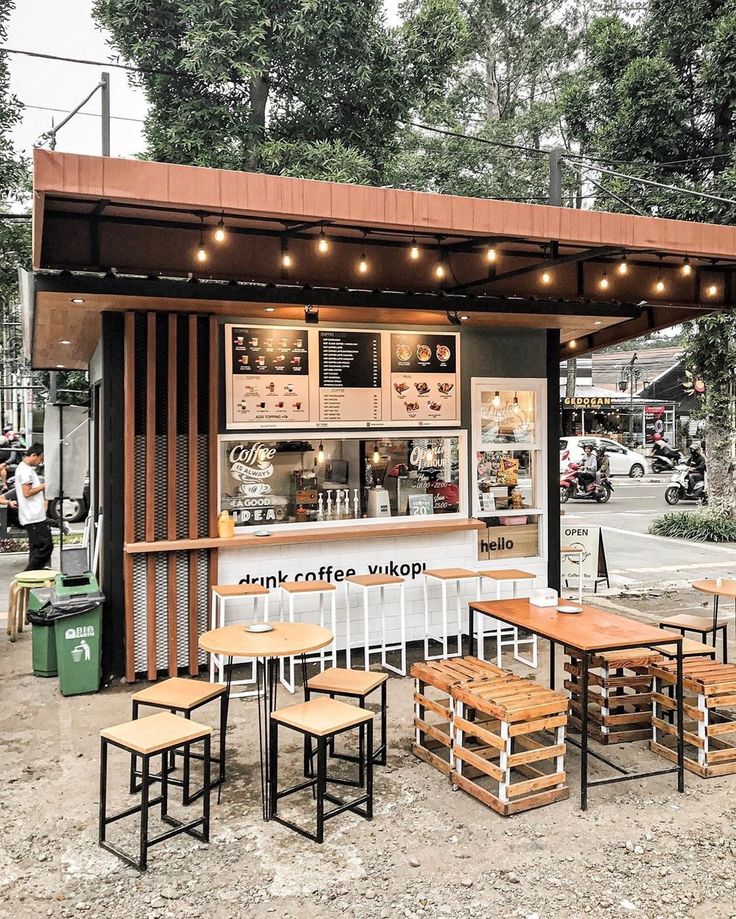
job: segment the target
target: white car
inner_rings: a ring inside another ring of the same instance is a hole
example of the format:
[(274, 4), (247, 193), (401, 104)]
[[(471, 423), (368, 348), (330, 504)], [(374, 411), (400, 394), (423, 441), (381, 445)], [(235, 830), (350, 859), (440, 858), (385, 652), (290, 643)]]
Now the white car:
[(601, 447), (605, 448), (610, 465), (611, 476), (624, 475), (634, 478), (638, 478), (644, 475), (646, 468), (646, 463), (644, 455), (634, 450), (629, 449), (609, 438), (588, 435), (565, 437), (560, 438), (560, 471), (564, 472), (570, 462), (581, 463), (584, 456), (584, 446), (591, 443), (597, 451)]

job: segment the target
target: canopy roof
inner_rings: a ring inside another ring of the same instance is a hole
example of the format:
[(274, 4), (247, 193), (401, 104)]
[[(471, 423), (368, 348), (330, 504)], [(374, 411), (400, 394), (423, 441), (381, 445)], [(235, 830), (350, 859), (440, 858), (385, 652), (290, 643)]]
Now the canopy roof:
[[(101, 310), (164, 309), (260, 318), (303, 319), (306, 304), (319, 309), (322, 322), (445, 324), (457, 315), (472, 326), (560, 329), (563, 358), (617, 342), (732, 304), (732, 273), (736, 265), (736, 228), (618, 214), (323, 182), (266, 175), (36, 150), (34, 156), (33, 294), (26, 323), (29, 352), (35, 367), (86, 367), (99, 336)], [(218, 244), (212, 234), (221, 220), (227, 232)], [(201, 233), (207, 259), (196, 259)], [(417, 259), (409, 254), (413, 240), (420, 250)], [(323, 233), (328, 251), (318, 248)], [(686, 256), (692, 271), (681, 271)], [(624, 255), (628, 271), (619, 273)]]

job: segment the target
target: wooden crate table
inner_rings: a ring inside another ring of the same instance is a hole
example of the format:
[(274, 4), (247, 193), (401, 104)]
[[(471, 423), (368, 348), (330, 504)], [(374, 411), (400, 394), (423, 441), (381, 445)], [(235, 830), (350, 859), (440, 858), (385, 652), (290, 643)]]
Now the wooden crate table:
[[(684, 661), (683, 683), (685, 694), (684, 706), (685, 718), (684, 738), (685, 748), (685, 768), (703, 778), (736, 773), (736, 666), (705, 659), (693, 659)], [(677, 756), (674, 744), (676, 729), (670, 721), (675, 704), (667, 692), (676, 682), (676, 663), (669, 661), (652, 664), (651, 671), (654, 680), (653, 695), (653, 709), (651, 749), (668, 760), (675, 761)]]
[[(617, 650), (590, 655), (588, 676), (589, 692), (588, 735), (603, 744), (619, 744), (650, 739), (652, 718), (652, 678), (648, 665), (663, 658), (662, 652), (654, 648), (637, 648), (624, 651)], [(569, 648), (564, 649), (569, 658), (564, 667), (569, 676), (563, 685), (570, 692), (570, 706), (571, 726), (581, 731), (582, 656)]]
[[(497, 601), (474, 601), (469, 604), (467, 630), (472, 650), (475, 637), (475, 616), (485, 615), (536, 634), (548, 640), (550, 645), (550, 688), (555, 689), (556, 645), (571, 649), (581, 660), (580, 718), (581, 722), (580, 742), (568, 736), (565, 743), (581, 747), (580, 788), (581, 809), (586, 810), (589, 787), (625, 781), (633, 781), (671, 773), (677, 774), (677, 791), (684, 792), (684, 768), (682, 686), (682, 647), (683, 637), (593, 606), (582, 604), (582, 612), (574, 615), (560, 613), (556, 607), (536, 607), (523, 598)], [(610, 651), (627, 651), (640, 648), (651, 648), (665, 643), (673, 648), (678, 676), (676, 686), (676, 703), (678, 740), (677, 766), (635, 773), (590, 748), (588, 733), (590, 701), (589, 675), (591, 658)], [(592, 779), (588, 778), (588, 761), (589, 755), (618, 772), (616, 776)]]
[(567, 798), (569, 793), (564, 764), (568, 700), (565, 695), (528, 680), (513, 676), (509, 679), (500, 678), (453, 685), (449, 691), (454, 702), (452, 783), (504, 816), (546, 805)]
[(511, 679), (511, 674), (478, 658), (468, 657), (417, 663), (411, 667), (411, 675), (415, 680), (414, 701), (414, 717), (415, 739), (411, 749), (414, 755), (436, 768), (445, 775), (449, 776), (452, 763), (452, 733), (453, 703), (450, 693), (451, 687), (457, 683), (490, 679)]

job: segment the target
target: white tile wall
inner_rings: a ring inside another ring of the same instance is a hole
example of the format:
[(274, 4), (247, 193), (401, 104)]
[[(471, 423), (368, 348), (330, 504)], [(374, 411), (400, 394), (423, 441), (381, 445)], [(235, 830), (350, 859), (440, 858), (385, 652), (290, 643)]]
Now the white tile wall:
[[(423, 569), (428, 568), (462, 567), (471, 569), (518, 568), (538, 574), (534, 586), (546, 586), (546, 565), (542, 559), (507, 559), (493, 563), (477, 561), (477, 536), (473, 530), (435, 535), (342, 541), (247, 549), (220, 549), (218, 583), (231, 584), (247, 579), (264, 584), (272, 590), (270, 606), (271, 618), (278, 618), (282, 591), (276, 585), (280, 579), (321, 579), (336, 583), (337, 627), (338, 647), (344, 648), (347, 616), (344, 577), (351, 573), (362, 574), (381, 570), (405, 577), (406, 631), (408, 641), (424, 639)], [(400, 609), (398, 589), (385, 590), (384, 614), (386, 618), (388, 643), (399, 640)], [(351, 605), (350, 612), (351, 646), (363, 646), (363, 612), (362, 591), (350, 587)], [(316, 597), (296, 596), (295, 601), (295, 619), (303, 621), (319, 622), (319, 602)], [(438, 582), (430, 581), (430, 629), (435, 633), (439, 629), (441, 596)], [(376, 643), (380, 632), (380, 594), (378, 590), (369, 592), (372, 643)], [(252, 604), (229, 601), (227, 607), (227, 622), (237, 621), (251, 617)], [(462, 586), (463, 622), (467, 621), (464, 603), (477, 597), (476, 581)], [(496, 586), (485, 581), (482, 599), (496, 599)], [(449, 622), (454, 623), (454, 588), (448, 588)], [(505, 585), (501, 596), (511, 596), (511, 585)]]

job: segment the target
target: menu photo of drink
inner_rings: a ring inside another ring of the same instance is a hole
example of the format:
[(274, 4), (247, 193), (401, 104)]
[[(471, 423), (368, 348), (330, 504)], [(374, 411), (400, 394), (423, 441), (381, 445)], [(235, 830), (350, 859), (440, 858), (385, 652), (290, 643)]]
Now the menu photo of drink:
[(455, 333), (442, 334), (407, 332), (392, 332), (390, 336), (391, 374), (391, 421), (422, 425), (459, 423), (459, 336)]
[(270, 326), (258, 327), (252, 326), (226, 325), (227, 429), (238, 429), (260, 427), (268, 428), (307, 424), (311, 421), (308, 339), (306, 330)]

